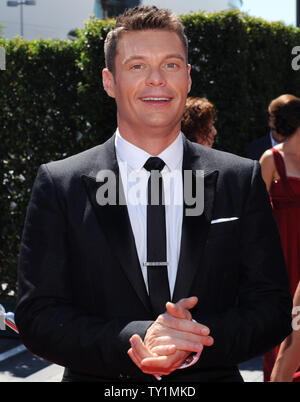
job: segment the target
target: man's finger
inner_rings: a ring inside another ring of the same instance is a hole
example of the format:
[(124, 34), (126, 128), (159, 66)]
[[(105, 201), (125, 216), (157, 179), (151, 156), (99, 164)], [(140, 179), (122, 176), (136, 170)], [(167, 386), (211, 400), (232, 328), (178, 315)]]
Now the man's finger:
[(166, 305), (167, 312), (172, 315), (172, 316), (180, 319), (184, 319), (191, 320), (192, 318), (191, 313), (186, 309), (181, 306), (177, 303), (176, 304), (169, 302)]
[(130, 342), (132, 350), (133, 350), (134, 354), (139, 361), (141, 361), (147, 357), (151, 357), (153, 356), (146, 347), (143, 342), (139, 335), (135, 334), (130, 338)]
[(177, 318), (172, 316), (171, 314), (164, 314), (160, 316), (159, 316), (157, 320), (158, 323), (164, 327), (173, 329), (179, 331), (191, 333), (198, 335), (202, 335), (207, 336), (210, 332), (209, 328), (199, 323), (190, 320)]
[(185, 298), (178, 301), (176, 304), (185, 309), (187, 309), (189, 310), (195, 307), (196, 306), (198, 302), (198, 298), (195, 296), (193, 297)]
[(132, 348), (130, 348), (127, 353), (128, 353), (128, 354), (131, 359), (135, 364), (135, 365), (141, 369), (142, 369), (141, 365), (141, 361), (137, 358)]
[[(177, 351), (185, 351), (191, 353), (196, 352), (194, 353), (202, 352), (203, 348), (203, 346), (210, 346), (214, 343), (212, 339), (207, 339), (211, 337), (200, 337), (197, 340), (181, 338), (176, 338), (172, 340)], [(168, 341), (167, 337), (163, 337), (159, 339), (160, 344), (159, 347), (163, 346), (161, 345), (167, 344)], [(151, 347), (151, 353), (154, 349), (155, 348), (152, 349)]]
[(154, 371), (158, 373), (159, 372), (162, 374), (169, 374), (174, 371), (177, 370), (181, 363), (180, 361), (175, 361), (170, 367), (170, 363), (167, 356), (158, 356), (160, 357), (148, 358), (144, 359), (141, 363), (142, 370), (145, 372), (152, 373)]
[(167, 375), (168, 373), (161, 369), (157, 370), (156, 368), (148, 370), (143, 367), (141, 363), (143, 359), (147, 356), (154, 356), (154, 354), (152, 355), (145, 346), (139, 335), (136, 334), (131, 337), (130, 342), (132, 347), (127, 352), (132, 361), (133, 361), (140, 370), (146, 374), (151, 374), (155, 376), (157, 380), (161, 380), (161, 375)]
[(145, 374), (151, 374), (155, 376), (157, 380), (160, 380), (161, 379), (161, 375), (168, 375), (169, 373), (169, 371), (161, 367), (157, 368), (157, 364), (155, 365), (153, 361), (152, 363), (152, 367), (148, 368), (146, 366), (142, 366), (141, 361), (137, 357), (134, 352), (132, 348), (130, 348), (127, 353), (131, 359), (141, 371)]
[(152, 349), (151, 348), (151, 353), (152, 353), (159, 356), (168, 356), (173, 355), (176, 351), (176, 346), (174, 345), (159, 345), (161, 346), (157, 346)]
[[(196, 297), (189, 297), (191, 298), (182, 299), (176, 303), (167, 302), (166, 306), (167, 312), (171, 315), (176, 318), (190, 320), (192, 320), (192, 316), (190, 312), (189, 313), (189, 309), (193, 308), (198, 302), (198, 298)], [(207, 336), (205, 335), (209, 335), (210, 331), (206, 326), (202, 326), (202, 329), (201, 334)]]

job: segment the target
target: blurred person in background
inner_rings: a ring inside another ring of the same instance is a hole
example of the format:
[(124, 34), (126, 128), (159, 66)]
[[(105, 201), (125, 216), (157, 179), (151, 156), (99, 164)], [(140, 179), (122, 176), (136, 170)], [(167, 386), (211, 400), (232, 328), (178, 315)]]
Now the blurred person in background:
[(281, 143), (285, 140), (285, 137), (277, 132), (271, 121), (270, 116), (270, 107), (273, 101), (272, 101), (269, 106), (269, 116), (268, 123), (270, 130), (268, 134), (253, 141), (248, 145), (248, 148), (247, 157), (254, 160), (260, 160), (261, 157), (265, 151)]
[[(280, 135), (284, 137), (284, 141), (264, 153), (260, 161), (262, 168), (262, 175), (268, 189), (270, 196), (275, 218), (279, 229), (287, 267), (290, 284), (291, 295), (293, 298), (300, 279), (300, 99), (292, 95), (282, 95), (271, 103), (269, 108), (270, 118), (270, 124)], [(269, 381), (271, 372), (278, 352), (279, 346), (265, 355), (264, 369), (265, 381)]]
[(205, 146), (212, 147), (214, 143), (215, 138), (217, 131), (214, 125), (215, 119), (215, 110), (214, 105), (205, 98), (199, 98), (189, 97), (187, 99), (185, 112), (182, 119), (182, 130), (183, 132), (189, 140)]

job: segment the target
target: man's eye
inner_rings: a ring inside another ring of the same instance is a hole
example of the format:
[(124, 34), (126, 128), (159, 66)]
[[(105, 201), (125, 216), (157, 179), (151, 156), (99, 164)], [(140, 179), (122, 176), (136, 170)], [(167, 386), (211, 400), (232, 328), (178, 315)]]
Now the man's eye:
[(177, 64), (175, 63), (169, 63), (165, 66), (169, 69), (173, 69), (177, 67)]
[(135, 65), (130, 68), (133, 70), (140, 70), (144, 67), (141, 65)]

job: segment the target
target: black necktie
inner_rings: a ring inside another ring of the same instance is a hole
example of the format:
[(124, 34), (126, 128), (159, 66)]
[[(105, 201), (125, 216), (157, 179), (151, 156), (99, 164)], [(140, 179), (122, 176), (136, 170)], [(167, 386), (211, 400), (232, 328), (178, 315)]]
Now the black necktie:
[(148, 194), (147, 217), (147, 263), (146, 261), (148, 282), (149, 295), (153, 310), (157, 316), (166, 310), (165, 305), (167, 301), (170, 301), (170, 294), (168, 278), (167, 261), (166, 232), (166, 222), (164, 201), (163, 182), (160, 171), (164, 168), (165, 164), (160, 158), (152, 157), (145, 163), (144, 168), (151, 173), (148, 182)]

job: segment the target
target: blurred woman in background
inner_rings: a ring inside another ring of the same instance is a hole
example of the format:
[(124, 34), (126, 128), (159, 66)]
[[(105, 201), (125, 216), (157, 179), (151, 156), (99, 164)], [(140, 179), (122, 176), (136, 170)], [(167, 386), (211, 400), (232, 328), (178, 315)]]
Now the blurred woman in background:
[[(262, 175), (268, 189), (270, 196), (275, 218), (277, 222), (286, 262), (290, 285), (291, 294), (293, 298), (300, 279), (300, 99), (292, 95), (282, 95), (271, 103), (269, 107), (270, 120), (272, 128), (285, 138), (285, 141), (266, 151), (262, 156), (260, 161), (262, 169)], [(265, 355), (264, 366), (264, 373), (265, 381), (269, 381), (273, 366), (275, 362), (279, 347)], [(296, 372), (294, 379), (299, 378)]]
[(189, 140), (209, 147), (213, 146), (215, 138), (217, 131), (214, 125), (215, 119), (215, 110), (214, 105), (205, 98), (195, 98), (191, 97), (187, 99), (185, 112), (182, 119), (182, 130), (183, 132)]

